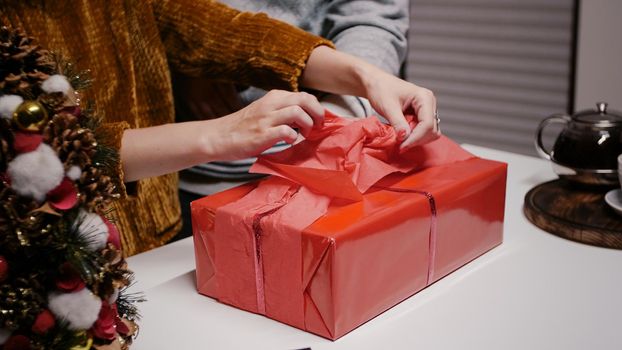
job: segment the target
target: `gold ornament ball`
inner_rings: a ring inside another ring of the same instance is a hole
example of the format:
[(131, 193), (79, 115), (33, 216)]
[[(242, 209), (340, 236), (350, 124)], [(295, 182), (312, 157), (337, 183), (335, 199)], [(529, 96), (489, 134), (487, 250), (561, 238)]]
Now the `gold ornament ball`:
[(25, 101), (19, 105), (13, 114), (13, 120), (18, 127), (22, 130), (34, 132), (38, 132), (48, 121), (48, 114), (44, 107), (39, 103), (35, 101)]

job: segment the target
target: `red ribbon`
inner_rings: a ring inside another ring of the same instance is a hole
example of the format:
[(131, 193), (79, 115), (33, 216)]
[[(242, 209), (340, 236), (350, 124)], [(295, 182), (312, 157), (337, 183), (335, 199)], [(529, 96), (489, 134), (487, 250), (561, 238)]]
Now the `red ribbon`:
[(282, 207), (277, 207), (267, 212), (255, 215), (252, 226), (254, 234), (255, 258), (255, 276), (256, 286), (257, 302), (258, 312), (261, 314), (266, 314), (265, 298), (263, 265), (261, 241), (263, 230), (261, 227), (261, 219), (279, 210)]
[(426, 286), (429, 285), (434, 273), (436, 252), (437, 234), (437, 212), (435, 199), (431, 193), (424, 191), (412, 189), (394, 188), (386, 187), (374, 186), (372, 187), (393, 192), (408, 193), (415, 193), (423, 195), (427, 198), (429, 203), (431, 215), (430, 219), (429, 240), (429, 255), (428, 270), (426, 282)]

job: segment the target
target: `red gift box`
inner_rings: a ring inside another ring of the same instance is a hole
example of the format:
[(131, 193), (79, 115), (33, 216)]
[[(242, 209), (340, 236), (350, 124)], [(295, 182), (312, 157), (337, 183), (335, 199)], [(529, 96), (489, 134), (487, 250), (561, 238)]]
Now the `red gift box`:
[[(287, 179), (272, 177), (200, 199), (191, 203), (196, 263), (197, 289), (201, 293), (242, 309), (261, 314), (330, 339), (337, 339), (502, 242), (502, 234), (505, 196), (506, 164), (473, 157), (445, 139), (427, 147), (449, 149), (455, 155), (446, 159), (447, 164), (438, 164), (407, 174), (391, 174), (376, 182), (368, 181), (362, 194), (345, 185), (337, 186), (339, 174), (310, 172), (301, 175), (278, 161), (262, 163)], [(324, 182), (332, 195), (317, 195)], [(313, 185), (299, 186), (305, 177), (312, 178)], [(288, 200), (294, 203), (291, 210), (285, 204)], [(308, 198), (320, 198), (318, 204)], [(308, 213), (320, 213), (319, 219)], [(358, 168), (354, 173), (361, 179)]]

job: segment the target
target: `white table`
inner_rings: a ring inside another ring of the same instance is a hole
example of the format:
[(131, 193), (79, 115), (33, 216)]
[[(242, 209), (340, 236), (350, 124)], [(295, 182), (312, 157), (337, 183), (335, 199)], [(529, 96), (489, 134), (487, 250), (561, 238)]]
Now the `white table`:
[(309, 347), (313, 349), (614, 349), (622, 349), (622, 251), (588, 246), (556, 237), (535, 227), (522, 214), (523, 197), (531, 187), (555, 177), (548, 163), (538, 159), (466, 144), (467, 149), (479, 156), (509, 163), (509, 167), (503, 244), (336, 341), (330, 341), (258, 315), (239, 310), (198, 294), (195, 289), (193, 244), (190, 238), (129, 258), (129, 267), (135, 271), (137, 282), (133, 290), (143, 290), (148, 301), (139, 305), (143, 318), (140, 323), (140, 335), (131, 349), (138, 350), (171, 349), (297, 349)]

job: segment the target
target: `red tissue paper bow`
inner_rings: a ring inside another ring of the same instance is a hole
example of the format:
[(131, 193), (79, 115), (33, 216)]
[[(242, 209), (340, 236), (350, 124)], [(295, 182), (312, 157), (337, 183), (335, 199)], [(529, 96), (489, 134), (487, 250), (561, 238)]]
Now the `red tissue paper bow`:
[[(305, 186), (317, 193), (343, 199), (360, 200), (361, 194), (367, 191), (371, 186), (384, 177), (395, 172), (405, 173), (413, 170), (426, 168), (468, 159), (473, 156), (445, 137), (422, 146), (412, 148), (401, 154), (399, 150), (400, 142), (393, 127), (382, 123), (375, 117), (360, 119), (339, 118), (326, 110), (324, 127), (320, 129), (313, 129), (306, 140), (282, 152), (260, 157), (250, 171), (256, 173), (272, 174)], [(412, 129), (415, 125), (411, 116), (407, 118)]]

